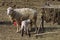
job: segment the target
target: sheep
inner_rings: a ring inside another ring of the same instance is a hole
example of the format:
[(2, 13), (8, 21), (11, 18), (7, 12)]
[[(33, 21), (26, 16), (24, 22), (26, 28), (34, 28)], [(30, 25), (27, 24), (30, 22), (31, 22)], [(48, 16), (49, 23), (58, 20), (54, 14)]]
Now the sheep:
[(8, 7), (7, 10), (8, 13), (7, 13), (11, 18), (11, 19), (16, 21), (17, 25), (17, 32), (18, 32), (19, 28), (18, 26), (22, 26), (20, 25), (22, 20), (22, 19), (26, 19), (25, 20), (29, 18), (31, 20), (30, 25), (31, 27), (33, 23), (35, 26), (36, 27), (37, 27), (36, 23), (37, 19), (37, 11), (33, 9), (27, 8), (22, 8), (16, 9), (18, 8), (14, 9), (12, 7)]

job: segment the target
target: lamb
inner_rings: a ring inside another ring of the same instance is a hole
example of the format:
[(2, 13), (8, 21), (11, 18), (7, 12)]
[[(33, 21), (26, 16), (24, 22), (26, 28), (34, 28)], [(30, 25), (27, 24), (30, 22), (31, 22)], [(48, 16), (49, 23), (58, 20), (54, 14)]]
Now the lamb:
[(30, 21), (30, 19), (26, 19), (28, 20), (24, 20), (21, 22), (21, 26), (20, 31), (22, 33), (22, 37), (24, 32), (28, 34), (29, 34), (30, 37), (29, 27)]
[(21, 23), (21, 29), (19, 30), (22, 30), (24, 26), (24, 29), (25, 32), (27, 27), (30, 23), (30, 19), (26, 19), (28, 20), (23, 20)]

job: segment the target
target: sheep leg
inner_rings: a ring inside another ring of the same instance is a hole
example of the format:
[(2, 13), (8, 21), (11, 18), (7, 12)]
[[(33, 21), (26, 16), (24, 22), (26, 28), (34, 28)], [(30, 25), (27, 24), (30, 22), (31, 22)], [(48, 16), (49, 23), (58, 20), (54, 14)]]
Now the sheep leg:
[(19, 29), (19, 31), (20, 33), (25, 26), (23, 25), (19, 25), (21, 26)]
[(27, 34), (29, 35), (30, 38), (31, 36), (30, 31), (28, 26), (27, 30)]
[(33, 23), (35, 27), (35, 31), (37, 34), (37, 28), (38, 30), (36, 22), (37, 21), (37, 17), (34, 17), (34, 19)]
[(19, 28), (17, 23), (17, 31), (15, 32), (19, 32)]
[(21, 35), (23, 38), (24, 30), (24, 26), (21, 31)]
[(30, 26), (30, 31), (32, 28), (32, 21), (31, 19)]
[(35, 33), (37, 33), (37, 27), (36, 23), (34, 23), (35, 29)]

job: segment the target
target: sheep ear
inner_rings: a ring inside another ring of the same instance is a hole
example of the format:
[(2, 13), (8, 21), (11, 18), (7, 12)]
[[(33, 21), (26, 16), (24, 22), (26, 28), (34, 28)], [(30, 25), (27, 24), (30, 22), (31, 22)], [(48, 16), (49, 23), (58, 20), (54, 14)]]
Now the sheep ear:
[(15, 11), (11, 10), (12, 13)]

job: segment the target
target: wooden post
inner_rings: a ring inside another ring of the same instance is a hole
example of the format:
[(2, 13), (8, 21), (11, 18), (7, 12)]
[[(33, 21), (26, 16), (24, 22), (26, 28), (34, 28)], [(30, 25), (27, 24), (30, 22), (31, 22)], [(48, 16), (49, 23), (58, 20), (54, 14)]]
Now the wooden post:
[(41, 20), (42, 18), (41, 27), (43, 33), (44, 31), (44, 15), (45, 11), (43, 7), (42, 12)]
[(55, 8), (54, 8), (53, 19), (53, 24), (55, 23), (56, 17), (55, 19), (56, 13), (55, 12)]
[(58, 11), (58, 21), (57, 19), (59, 26), (60, 24), (60, 10), (59, 12), (60, 8)]
[[(40, 27), (39, 29), (38, 27), (37, 34), (39, 34), (39, 32), (42, 32), (43, 34), (44, 30), (44, 13), (45, 13), (43, 9), (44, 9), (43, 7), (42, 11), (41, 20), (42, 18), (41, 22)], [(42, 31), (40, 31), (40, 30), (41, 30)]]
[(44, 15), (43, 13), (41, 18), (42, 20), (41, 24), (42, 28), (42, 32), (44, 32)]

